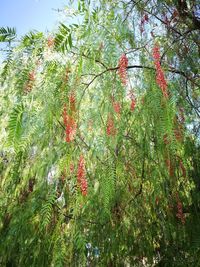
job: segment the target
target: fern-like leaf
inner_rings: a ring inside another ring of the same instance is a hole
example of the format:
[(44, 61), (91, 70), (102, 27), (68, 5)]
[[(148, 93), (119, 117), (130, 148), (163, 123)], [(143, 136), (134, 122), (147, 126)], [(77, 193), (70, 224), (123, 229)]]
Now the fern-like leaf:
[(46, 228), (47, 224), (48, 226), (50, 222), (52, 217), (53, 206), (55, 202), (56, 198), (56, 196), (55, 192), (51, 192), (48, 196), (46, 201), (42, 208), (41, 212), (42, 216), (42, 229)]
[(16, 35), (16, 30), (15, 28), (7, 27), (1, 27), (0, 30), (0, 42), (10, 42), (15, 39)]
[(61, 23), (59, 28), (59, 32), (57, 34), (55, 38), (55, 46), (56, 50), (64, 53), (67, 50), (72, 47), (72, 33), (73, 29), (77, 28), (79, 26), (75, 24), (71, 25), (71, 27), (70, 28), (65, 25)]
[(22, 104), (20, 104), (16, 106), (10, 116), (8, 127), (9, 134), (8, 135), (8, 143), (14, 146), (15, 150), (17, 149), (22, 133), (22, 121), (24, 108)]

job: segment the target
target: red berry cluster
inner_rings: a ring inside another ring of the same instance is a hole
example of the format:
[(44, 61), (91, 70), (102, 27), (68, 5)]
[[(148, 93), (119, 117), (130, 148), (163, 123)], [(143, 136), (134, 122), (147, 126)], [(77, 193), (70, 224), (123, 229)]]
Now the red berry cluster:
[(64, 168), (61, 174), (61, 179), (64, 184), (67, 174), (66, 171), (66, 168)]
[(67, 83), (69, 79), (69, 75), (71, 72), (70, 68), (67, 66), (65, 70), (64, 77), (64, 82)]
[(134, 111), (136, 104), (135, 98), (132, 98), (131, 101), (130, 110), (133, 111)]
[(174, 176), (174, 167), (170, 159), (167, 159), (165, 162), (168, 169), (168, 172), (171, 178), (172, 177)]
[(53, 37), (48, 37), (47, 41), (47, 45), (50, 49), (51, 48), (54, 46), (55, 41)]
[(74, 171), (74, 165), (71, 161), (69, 168), (70, 166), (70, 173), (73, 173)]
[(121, 80), (124, 85), (128, 84), (127, 83), (127, 74), (126, 70), (128, 66), (128, 59), (125, 54), (122, 54), (119, 60), (119, 64), (118, 65), (119, 67), (118, 72)]
[(176, 139), (178, 142), (182, 142), (183, 138), (183, 134), (180, 127), (176, 129), (174, 129), (174, 135)]
[(185, 216), (183, 212), (183, 207), (182, 203), (179, 198), (178, 193), (176, 194), (177, 206), (177, 210), (176, 217), (181, 220), (182, 224), (185, 224)]
[(121, 106), (120, 102), (116, 101), (114, 101), (112, 102), (113, 108), (116, 114), (117, 113), (119, 116), (121, 112)]
[(145, 14), (142, 18), (140, 24), (140, 32), (143, 33), (144, 32), (144, 28), (145, 22), (146, 24), (149, 20), (148, 14)]
[(179, 110), (179, 120), (181, 124), (182, 122), (182, 125), (185, 121), (184, 110), (184, 108), (180, 107)]
[(165, 14), (163, 14), (163, 19), (164, 23), (166, 26), (167, 27), (171, 26), (170, 25), (170, 21), (167, 15)]
[(161, 89), (164, 97), (167, 98), (168, 98), (167, 83), (164, 76), (164, 73), (160, 64), (160, 57), (159, 46), (157, 45), (155, 45), (153, 49), (153, 57), (156, 70), (156, 81), (158, 85)]
[(71, 92), (69, 96), (70, 110), (74, 112), (76, 111), (76, 101), (75, 92)]
[(85, 161), (83, 155), (81, 155), (79, 159), (78, 166), (77, 174), (77, 178), (78, 186), (80, 187), (82, 195), (85, 196), (87, 195), (87, 181), (85, 175), (86, 177), (85, 166)]
[(76, 132), (77, 126), (76, 122), (72, 115), (71, 115), (67, 113), (67, 108), (65, 103), (63, 110), (63, 122), (65, 126), (66, 140), (67, 144), (68, 143), (74, 140)]
[(130, 110), (133, 111), (135, 110), (136, 102), (136, 100), (135, 95), (133, 90), (130, 90), (128, 94), (128, 95), (130, 98), (131, 102), (130, 106)]
[(155, 203), (158, 207), (160, 200), (159, 196), (156, 196)]
[(113, 116), (109, 114), (107, 121), (107, 126), (106, 131), (108, 136), (115, 136), (116, 132), (116, 129), (115, 128)]
[(165, 144), (166, 145), (167, 145), (171, 142), (169, 137), (168, 134), (164, 134), (163, 139), (163, 140)]
[(183, 163), (181, 159), (180, 158), (179, 164), (180, 170), (181, 168), (182, 175), (185, 179), (186, 176), (186, 170)]
[(35, 73), (36, 72), (32, 71), (28, 74), (28, 80), (25, 85), (24, 92), (27, 93), (31, 92), (32, 89), (36, 78), (35, 77)]
[(31, 81), (35, 81), (35, 72), (33, 71), (29, 73), (29, 80)]

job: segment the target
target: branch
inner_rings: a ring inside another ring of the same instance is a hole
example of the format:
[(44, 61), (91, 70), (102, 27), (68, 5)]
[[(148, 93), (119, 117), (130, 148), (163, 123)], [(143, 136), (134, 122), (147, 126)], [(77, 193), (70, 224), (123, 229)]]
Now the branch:
[(188, 79), (186, 79), (186, 100), (194, 109), (198, 117), (200, 118), (200, 114), (198, 108), (195, 106), (190, 98), (188, 88)]
[[(93, 79), (87, 84), (83, 91), (80, 101), (79, 106), (80, 104), (82, 99), (87, 89), (97, 78), (101, 76), (107, 72), (112, 71), (117, 71), (119, 68), (119, 66), (115, 67), (108, 68), (105, 70), (95, 75)], [(198, 84), (194, 82), (192, 78), (191, 78), (186, 74), (182, 71), (176, 69), (172, 67), (168, 69), (165, 70), (172, 73), (175, 73), (181, 75), (192, 82), (194, 84), (198, 86)], [(135, 69), (133, 68), (140, 69), (146, 69), (155, 71), (157, 70), (153, 67), (140, 65), (131, 65), (126, 68), (128, 69)]]
[(148, 10), (144, 9), (145, 12), (153, 16), (163, 24), (176, 33), (181, 36), (182, 36), (182, 33), (180, 32), (176, 29), (170, 25), (167, 25), (169, 24), (156, 15)]
[(72, 215), (68, 215), (63, 213), (62, 210), (56, 202), (56, 206), (59, 210), (61, 215), (62, 214), (66, 219), (71, 220), (75, 220), (80, 219), (85, 222), (91, 224), (100, 225), (103, 226), (98, 222), (97, 222), (89, 220), (84, 219), (80, 217), (78, 218), (73, 217)]
[(172, 46), (173, 45), (177, 42), (185, 39), (187, 35), (193, 31), (195, 30), (193, 29), (189, 29), (191, 30), (188, 30), (181, 35), (183, 36), (179, 36), (175, 39), (173, 41), (171, 44), (171, 47), (169, 44), (168, 47), (163, 53), (161, 57), (161, 62), (169, 49), (173, 49)]
[[(89, 146), (81, 136), (82, 135), (78, 134), (77, 135), (79, 139), (84, 145), (87, 149), (88, 151), (91, 150), (91, 146)], [(65, 130), (65, 126), (58, 120), (60, 119), (57, 119), (56, 115), (52, 110), (52, 113), (55, 118), (57, 122), (61, 127), (61, 128)], [(95, 155), (97, 159), (98, 160), (103, 164), (104, 164), (106, 163), (102, 161), (98, 156), (99, 155)]]
[[(83, 138), (79, 135), (78, 136), (78, 137), (82, 142), (84, 144), (88, 151), (91, 150), (91, 146), (88, 145)], [(95, 155), (98, 160), (103, 164), (104, 164), (106, 163), (102, 161), (98, 156), (99, 155)]]
[[(69, 51), (74, 55), (76, 55), (80, 57), (81, 56), (82, 56), (88, 59), (92, 60), (94, 59), (88, 56), (83, 53), (79, 54), (73, 51)], [(104, 63), (97, 59), (95, 59), (95, 62), (100, 64), (101, 65), (105, 68), (107, 69), (107, 67)]]

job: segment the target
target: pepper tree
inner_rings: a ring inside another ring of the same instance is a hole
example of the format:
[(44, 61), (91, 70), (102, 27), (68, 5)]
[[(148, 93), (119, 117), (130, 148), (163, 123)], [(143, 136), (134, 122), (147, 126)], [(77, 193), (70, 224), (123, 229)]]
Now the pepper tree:
[(72, 2), (62, 11), (66, 18), (55, 32), (47, 33), (32, 31), (19, 39), (14, 28), (0, 28), (0, 41), (4, 43), (6, 55), (5, 60), (1, 65), (0, 110), (1, 114), (0, 175), (0, 266), (42, 266), (178, 266), (199, 266), (200, 228), (199, 213), (200, 209), (199, 124), (200, 113), (199, 104), (198, 56), (200, 50), (198, 37), (200, 25), (197, 1), (162, 1), (158, 0), (128, 1), (98, 1), (80, 0)]

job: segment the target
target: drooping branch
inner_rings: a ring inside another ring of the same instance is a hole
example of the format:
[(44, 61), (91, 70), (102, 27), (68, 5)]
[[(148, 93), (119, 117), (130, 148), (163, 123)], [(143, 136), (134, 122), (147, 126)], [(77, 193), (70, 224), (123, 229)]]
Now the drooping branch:
[[(85, 140), (84, 140), (80, 134), (77, 134), (78, 139), (81, 141), (84, 146), (88, 151), (91, 150), (91, 146), (87, 144)], [(59, 119), (57, 119), (56, 115), (52, 110), (52, 113), (55, 118), (57, 122), (63, 130), (65, 130), (65, 126), (61, 123)], [(97, 160), (102, 164), (105, 164), (105, 162), (101, 160), (99, 156), (97, 155), (95, 155)], [(77, 143), (77, 140), (74, 141)]]
[[(86, 86), (83, 91), (80, 102), (81, 102), (82, 99), (86, 91), (91, 84), (99, 77), (110, 71), (116, 71), (120, 68), (118, 67), (119, 66), (115, 67), (108, 68), (105, 70), (95, 75), (92, 79)], [(176, 69), (172, 67), (165, 69), (165, 71), (181, 75), (182, 76), (193, 83), (194, 85), (198, 86), (198, 84), (190, 77), (184, 72)], [(155, 71), (157, 70), (153, 67), (140, 65), (130, 65), (126, 68), (129, 70), (130, 69), (146, 69)]]
[[(73, 51), (69, 51), (74, 55), (76, 55), (80, 57), (81, 56), (91, 60), (93, 60), (93, 58), (88, 56), (89, 55), (87, 55), (83, 53), (79, 54)], [(103, 66), (103, 67), (107, 69), (107, 66), (101, 61), (97, 59), (94, 60), (94, 61), (99, 64)]]

